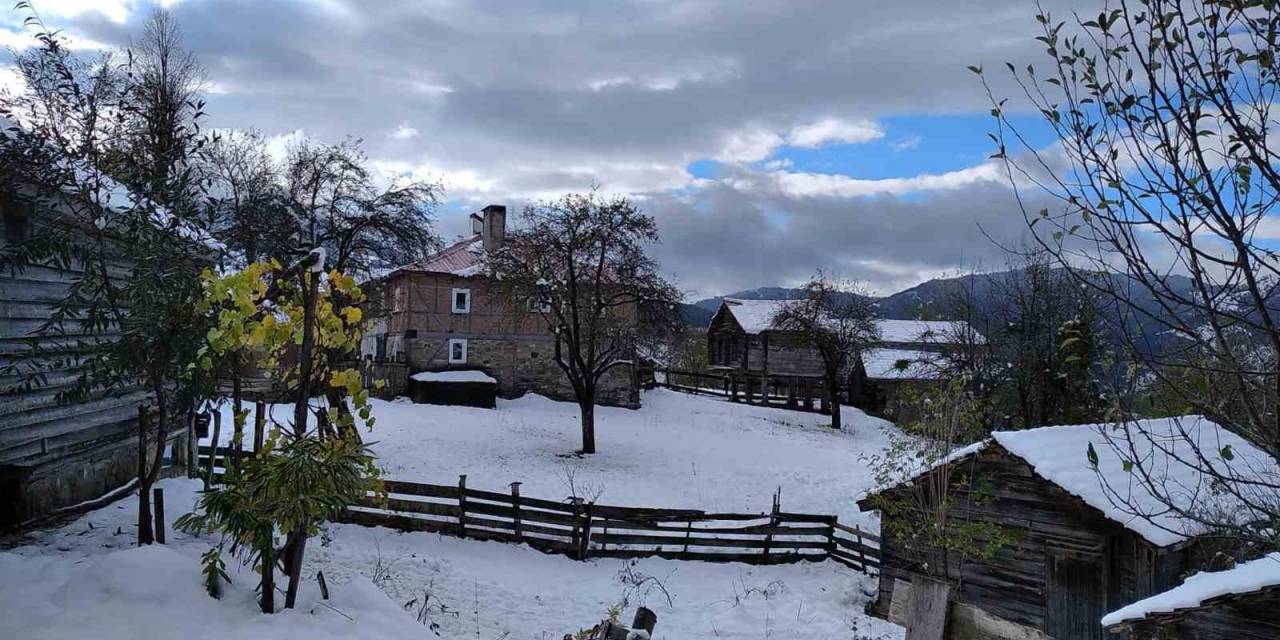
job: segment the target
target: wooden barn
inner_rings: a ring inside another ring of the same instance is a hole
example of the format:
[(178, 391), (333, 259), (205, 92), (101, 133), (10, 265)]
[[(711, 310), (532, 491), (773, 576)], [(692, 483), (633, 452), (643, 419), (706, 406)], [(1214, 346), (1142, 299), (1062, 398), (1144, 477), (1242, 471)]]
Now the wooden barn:
[[(903, 391), (935, 383), (941, 376), (936, 362), (939, 355), (958, 347), (957, 340), (972, 333), (966, 322), (946, 321), (879, 320), (880, 342), (864, 352), (850, 365), (847, 376), (845, 401), (867, 412), (898, 418)], [(755, 378), (820, 379), (823, 373), (821, 357), (803, 335), (778, 329), (772, 321), (786, 300), (749, 300), (725, 298), (707, 329), (708, 362), (712, 371), (742, 378), (748, 384)]]
[[(54, 305), (65, 297), (71, 285), (82, 276), (78, 266), (62, 269), (40, 264), (28, 264), (0, 271), (0, 529), (64, 508), (98, 498), (124, 486), (136, 477), (138, 460), (138, 408), (151, 397), (138, 385), (95, 391), (75, 402), (59, 402), (58, 394), (73, 387), (80, 372), (74, 366), (78, 350), (88, 340), (113, 339), (116, 333), (91, 333), (72, 326), (67, 334), (40, 332)], [(0, 218), (4, 219), (0, 247), (25, 242), (39, 227), (59, 226), (68, 234), (86, 233), (71, 217), (53, 209), (40, 209), (10, 195), (0, 197)], [(38, 384), (24, 384), (23, 374), (36, 351), (53, 360), (55, 367), (44, 369), (45, 379)], [(180, 460), (186, 447), (176, 442), (185, 433), (174, 429), (171, 459)], [(128, 278), (129, 264), (110, 264), (111, 278)], [(193, 253), (209, 249), (193, 243)]]
[(1135, 640), (1271, 640), (1280, 637), (1280, 553), (1272, 553), (1223, 571), (1203, 572), (1191, 576), (1181, 585), (1129, 605), (1106, 616), (1102, 622), (1112, 633), (1126, 633)]
[[(990, 439), (959, 450), (930, 469), (858, 502), (862, 510), (871, 510), (883, 500), (910, 499), (926, 493), (944, 466), (952, 471), (947, 516), (953, 523), (992, 523), (1011, 533), (1013, 542), (1000, 548), (990, 560), (970, 557), (962, 563), (952, 556), (942, 574), (941, 551), (913, 544), (901, 534), (912, 529), (909, 519), (882, 514), (882, 573), (874, 612), (900, 622), (911, 605), (913, 583), (927, 585), (941, 578), (952, 585), (949, 638), (1096, 639), (1110, 637), (1100, 622), (1106, 613), (1178, 585), (1185, 573), (1198, 567), (1205, 552), (1195, 535), (1203, 532), (1201, 526), (1169, 514), (1145, 518), (1133, 513), (1159, 513), (1161, 504), (1135, 481), (1108, 442), (1104, 425), (1076, 425), (994, 433)], [(1230, 443), (1235, 460), (1280, 475), (1275, 460), (1239, 437), (1202, 418), (1190, 417), (1132, 423), (1130, 432), (1148, 434), (1152, 442), (1175, 443), (1180, 429), (1207, 444), (1206, 454)], [(1190, 507), (1210, 482), (1196, 470), (1178, 462), (1177, 445), (1148, 447), (1150, 467), (1163, 470), (1167, 486), (1177, 486)], [(1103, 480), (1124, 492), (1126, 509), (1115, 506), (1104, 489)], [(1087, 457), (1091, 446), (1099, 460), (1096, 470)]]

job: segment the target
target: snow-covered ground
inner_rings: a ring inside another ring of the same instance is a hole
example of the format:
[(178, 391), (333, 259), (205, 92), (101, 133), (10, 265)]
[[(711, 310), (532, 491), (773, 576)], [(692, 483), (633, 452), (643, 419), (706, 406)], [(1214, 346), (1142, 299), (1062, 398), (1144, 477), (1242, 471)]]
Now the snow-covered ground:
[[(305, 575), (325, 572), (333, 599), (322, 605), (314, 579), (306, 580), (295, 611), (270, 616), (257, 612), (253, 594), (254, 576), (228, 560), (233, 581), (222, 600), (209, 599), (200, 586), (198, 558), (211, 541), (170, 531), (169, 545), (134, 548), (135, 500), (126, 498), (60, 527), (30, 535), (23, 545), (0, 554), (0, 638), (184, 638), (190, 640), (242, 638), (425, 638), (438, 636), (449, 639), (551, 640), (603, 618), (608, 607), (629, 596), (624, 619), (641, 603), (659, 614), (656, 638), (901, 639), (902, 629), (860, 613), (875, 589), (875, 580), (829, 562), (764, 567), (643, 559), (631, 565), (617, 559), (581, 563), (514, 545), (481, 542), (349, 525), (332, 525), (309, 544)], [(163, 480), (169, 522), (192, 506), (199, 484), (184, 480)], [(661, 581), (671, 600), (656, 586), (646, 575)]]
[[(769, 511), (772, 494), (780, 487), (784, 511), (839, 515), (841, 522), (879, 527), (870, 514), (860, 514), (854, 502), (875, 485), (866, 459), (884, 449), (892, 424), (850, 407), (843, 408), (844, 432), (829, 429), (830, 418), (819, 414), (731, 403), (718, 399), (660, 389), (644, 392), (641, 409), (596, 408), (597, 454), (579, 457), (571, 454), (581, 443), (577, 405), (530, 394), (515, 400), (499, 400), (496, 409), (413, 404), (405, 400), (372, 402), (376, 425), (366, 438), (374, 442), (386, 478), (442, 484), (454, 484), (460, 474), (467, 474), (467, 487), (506, 492), (511, 482), (520, 481), (523, 495), (556, 500), (570, 496), (570, 475), (579, 496), (599, 495), (597, 502), (618, 505), (751, 512)], [(276, 406), (274, 415), (286, 421), (292, 416), (292, 407)], [(230, 425), (230, 410), (225, 408), (224, 425)], [(229, 443), (230, 435), (225, 427), (221, 440)]]

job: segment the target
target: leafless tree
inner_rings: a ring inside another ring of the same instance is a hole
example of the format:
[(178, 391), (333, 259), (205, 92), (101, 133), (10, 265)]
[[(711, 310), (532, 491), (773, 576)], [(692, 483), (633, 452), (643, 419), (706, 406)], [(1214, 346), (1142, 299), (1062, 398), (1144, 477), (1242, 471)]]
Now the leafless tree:
[(555, 361), (567, 377), (580, 407), (583, 454), (596, 452), (594, 410), (602, 377), (617, 367), (634, 364), (638, 326), (643, 309), (673, 308), (680, 295), (659, 273), (656, 263), (644, 252), (659, 239), (654, 219), (643, 213), (630, 200), (621, 197), (605, 198), (594, 191), (530, 205), (522, 211), (523, 227), (510, 235), (501, 247), (489, 254), (489, 269), (509, 293), (543, 319), (555, 338)]
[(403, 265), (424, 257), (439, 244), (432, 225), (434, 211), (441, 191), (439, 184), (400, 177), (383, 186), (375, 179), (358, 139), (348, 139), (342, 143), (330, 145), (304, 141), (297, 142), (289, 150), (283, 171), (283, 183), (290, 207), (302, 236), (299, 246), (324, 246), (328, 253), (328, 266), (350, 274), (370, 275), (381, 269)]
[(851, 362), (859, 357), (860, 352), (879, 339), (877, 319), (878, 314), (869, 297), (856, 283), (838, 281), (825, 272), (820, 271), (802, 287), (803, 297), (782, 304), (771, 321), (779, 330), (799, 333), (814, 346), (822, 360), (824, 381), (831, 412), (832, 428), (840, 429), (842, 425), (840, 403), (841, 383)]
[(205, 212), (207, 226), (228, 248), (233, 255), (228, 256), (235, 265), (257, 262), (260, 258), (274, 257), (284, 261), (299, 234), (297, 220), (290, 214), (284, 189), (280, 186), (278, 171), (260, 134), (254, 130), (224, 132), (210, 143), (201, 155), (203, 171), (208, 182)]
[[(1174, 439), (1143, 432), (1122, 405), (1115, 418), (1126, 428), (1108, 433), (1121, 460), (1167, 512), (1245, 540), (1274, 545), (1280, 513), (1280, 480), (1274, 470), (1280, 451), (1280, 417), (1277, 413), (1280, 337), (1274, 301), (1280, 281), (1280, 262), (1261, 232), (1274, 222), (1280, 188), (1273, 106), (1277, 90), (1280, 7), (1273, 2), (1123, 0), (1094, 17), (1073, 16), (1069, 26), (1044, 13), (1038, 17), (1049, 63), (1046, 69), (1009, 67), (1022, 95), (1056, 133), (1059, 142), (1048, 149), (1032, 146), (1011, 117), (1014, 104), (992, 97), (999, 151), (1035, 239), (1080, 286), (1091, 288), (1123, 312), (1122, 332), (1130, 379), (1154, 379), (1177, 395), (1188, 408), (1253, 441), (1269, 454), (1271, 464), (1242, 462), (1178, 423)], [(1230, 519), (1207, 514), (1146, 464), (1169, 456), (1191, 464), (1240, 510)], [(1152, 353), (1140, 347), (1152, 332), (1178, 337), (1178, 347)], [(1034, 189), (1053, 204), (1044, 208), (1026, 204), (1026, 191)], [(1140, 512), (1121, 487), (1114, 494), (1121, 505)]]

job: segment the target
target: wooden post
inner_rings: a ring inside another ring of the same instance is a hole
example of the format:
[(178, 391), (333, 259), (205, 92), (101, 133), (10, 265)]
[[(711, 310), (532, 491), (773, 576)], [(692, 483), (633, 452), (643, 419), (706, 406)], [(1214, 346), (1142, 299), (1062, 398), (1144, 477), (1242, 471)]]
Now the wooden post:
[(317, 580), (323, 600), (329, 600), (329, 592), (325, 578), (322, 571), (318, 571), (317, 576)]
[(593, 513), (593, 503), (586, 503), (584, 513), (584, 523), (582, 531), (580, 535), (579, 559), (584, 561), (588, 559), (592, 525)]
[(211, 435), (210, 454), (207, 475), (205, 483), (206, 487), (212, 485), (214, 471), (218, 450), (218, 441), (220, 437), (221, 421), (221, 412), (217, 410), (212, 411), (213, 430)]
[(156, 543), (162, 544), (166, 544), (166, 529), (163, 488), (158, 487), (154, 487), (153, 492), (154, 535)]
[(860, 527), (856, 523), (854, 527), (857, 545), (857, 549), (860, 565), (864, 574), (868, 573), (867, 563), (862, 533)]
[(575, 497), (570, 500), (572, 500), (573, 510), (572, 519), (573, 523), (571, 533), (571, 547), (578, 555), (578, 559), (581, 559), (580, 550), (581, 530), (580, 532), (582, 498)]
[(754, 392), (752, 379), (749, 375), (744, 378), (745, 390), (745, 400), (747, 404), (753, 404), (753, 394)]
[(738, 381), (736, 377), (732, 377), (730, 385), (730, 400), (735, 403), (738, 402)]
[(261, 452), (265, 443), (265, 425), (266, 421), (265, 408), (265, 402), (260, 400), (255, 403), (255, 410), (254, 445), (253, 450), (255, 454)]
[(825, 414), (829, 414), (831, 411), (830, 404), (831, 398), (827, 388), (826, 384), (822, 384), (820, 394), (820, 413)]
[(458, 489), (459, 493), (458, 533), (460, 537), (466, 537), (466, 526), (465, 522), (466, 516), (466, 475), (462, 473), (459, 477)]
[(726, 397), (730, 396), (730, 386), (731, 384), (729, 376), (725, 375), (723, 379), (723, 386), (724, 394)]
[(193, 410), (188, 417), (186, 435), (186, 459), (187, 475), (189, 479), (194, 479), (198, 477), (198, 450), (195, 427), (196, 417), (197, 413)]
[(513, 510), (514, 534), (518, 541), (522, 540), (522, 530), (520, 504), (520, 488), (521, 482), (511, 482), (511, 490)]
[(690, 518), (686, 526), (686, 531), (685, 542), (683, 548), (683, 553), (688, 553), (689, 549), (689, 540), (691, 536), (693, 518)]
[(766, 534), (763, 546), (763, 555), (767, 558), (769, 554), (773, 535), (772, 528), (778, 526), (778, 515), (780, 511), (780, 486), (778, 490), (773, 496), (770, 519), (770, 524), (771, 530)]
[(796, 383), (794, 378), (788, 379), (787, 390), (787, 406), (792, 407), (798, 406), (797, 405)]
[(812, 381), (806, 378), (803, 383), (803, 403), (805, 411), (813, 411)]

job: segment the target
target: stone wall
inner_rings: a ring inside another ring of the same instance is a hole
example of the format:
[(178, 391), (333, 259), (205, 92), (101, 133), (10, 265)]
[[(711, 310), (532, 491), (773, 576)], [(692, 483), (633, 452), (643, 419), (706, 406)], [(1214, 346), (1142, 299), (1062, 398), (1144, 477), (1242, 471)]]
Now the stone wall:
[[(447, 335), (405, 339), (406, 357), (411, 373), (427, 370), (468, 369), (482, 370), (498, 380), (498, 394), (505, 398), (513, 398), (529, 392), (536, 393), (558, 400), (573, 401), (575, 397), (567, 378), (554, 359), (554, 343), (551, 338), (539, 336), (505, 336), (500, 338), (468, 337), (467, 363), (448, 363), (447, 343), (450, 337), (464, 337)], [(639, 387), (633, 365), (623, 365), (610, 370), (601, 380), (597, 400), (599, 404), (635, 408), (639, 406)]]

